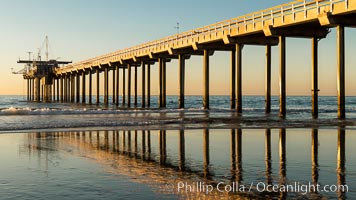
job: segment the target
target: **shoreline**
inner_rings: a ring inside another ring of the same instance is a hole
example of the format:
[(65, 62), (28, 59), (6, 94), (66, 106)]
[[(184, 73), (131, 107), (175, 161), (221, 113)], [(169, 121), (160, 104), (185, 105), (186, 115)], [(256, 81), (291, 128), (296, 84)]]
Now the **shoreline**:
[[(108, 117), (103, 116), (98, 121), (94, 121), (90, 123), (85, 118), (81, 118), (77, 121), (64, 127), (59, 126), (64, 124), (56, 124), (44, 122), (36, 127), (31, 127), (31, 121), (27, 124), (23, 123), (21, 127), (0, 127), (0, 134), (7, 133), (45, 132), (56, 132), (61, 131), (65, 132), (74, 131), (91, 131), (114, 130), (176, 130), (215, 129), (294, 129), (337, 129), (352, 130), (356, 129), (356, 120), (354, 119), (341, 120), (335, 119), (319, 119), (309, 120), (285, 119), (262, 117), (220, 117), (199, 117), (195, 116), (182, 118), (168, 117), (163, 118), (159, 117), (146, 118), (146, 116), (141, 118), (137, 117), (133, 120), (125, 118), (128, 121), (123, 121), (118, 118), (114, 119), (115, 115)], [(62, 118), (63, 116), (54, 115), (57, 117)], [(83, 125), (84, 121), (87, 123)]]

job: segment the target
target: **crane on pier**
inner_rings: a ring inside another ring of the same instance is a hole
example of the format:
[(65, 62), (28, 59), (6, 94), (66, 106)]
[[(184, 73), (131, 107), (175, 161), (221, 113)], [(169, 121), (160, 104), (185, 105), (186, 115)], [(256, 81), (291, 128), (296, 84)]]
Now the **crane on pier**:
[[(20, 59), (16, 62), (20, 64), (25, 64), (24, 68), (18, 71), (12, 71), (13, 74), (23, 74), (23, 75), (25, 79), (32, 78), (41, 78), (45, 77), (47, 83), (51, 84), (52, 78), (55, 74), (54, 73), (56, 68), (60, 67), (60, 65), (62, 65), (72, 63), (72, 61), (59, 61), (55, 59), (49, 59), (49, 51), (48, 53), (49, 46), (49, 42), (48, 37), (47, 35), (42, 45), (38, 50), (38, 52), (37, 59), (31, 59), (31, 53), (33, 52), (26, 52), (30, 55), (29, 56), (28, 60), (22, 60)], [(41, 51), (45, 45), (46, 49), (45, 56), (46, 54), (46, 60), (41, 60)]]

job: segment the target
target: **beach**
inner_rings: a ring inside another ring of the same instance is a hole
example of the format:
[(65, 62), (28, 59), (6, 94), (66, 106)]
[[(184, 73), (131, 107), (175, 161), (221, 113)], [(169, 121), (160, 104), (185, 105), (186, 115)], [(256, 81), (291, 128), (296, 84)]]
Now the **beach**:
[[(276, 114), (267, 115), (258, 107), (264, 103), (259, 101), (260, 97), (246, 97), (250, 103), (252, 98), (259, 103), (252, 104), (240, 115), (228, 108), (221, 106), (221, 102), (228, 102), (228, 97), (217, 96), (218, 101), (209, 111), (199, 108), (199, 103), (192, 96), (190, 108), (184, 109), (176, 109), (173, 99), (166, 109), (117, 108), (113, 106), (49, 103), (45, 104), (11, 100), (18, 97), (6, 96), (1, 99), (1, 130), (0, 139), (2, 148), (1, 183), (0, 195), (6, 199), (74, 199), (114, 199), (119, 196), (123, 198), (146, 199), (158, 198), (179, 199), (205, 198), (209, 199), (278, 198), (339, 198), (344, 199), (353, 195), (356, 186), (353, 168), (356, 158), (353, 154), (354, 120), (350, 119), (343, 121), (337, 120), (332, 109), (322, 114), (320, 119), (311, 119), (307, 105), (299, 104), (308, 97), (292, 97), (289, 117), (282, 119)], [(353, 116), (353, 107), (348, 112)], [(5, 102), (18, 102), (10, 105)], [(331, 102), (324, 101), (325, 106)], [(355, 100), (350, 97), (349, 101)]]

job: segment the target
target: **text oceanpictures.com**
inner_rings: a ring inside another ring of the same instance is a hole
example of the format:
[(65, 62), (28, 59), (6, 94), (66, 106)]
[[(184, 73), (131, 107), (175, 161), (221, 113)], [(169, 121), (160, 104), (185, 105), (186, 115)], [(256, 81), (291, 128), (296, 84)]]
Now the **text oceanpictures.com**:
[(203, 193), (207, 194), (215, 192), (231, 192), (235, 193), (252, 192), (282, 192), (301, 193), (301, 194), (325, 192), (327, 193), (332, 192), (348, 192), (349, 190), (348, 185), (323, 185), (310, 183), (303, 183), (295, 182), (291, 184), (282, 184), (284, 185), (276, 184), (269, 184), (262, 182), (247, 184), (243, 184), (235, 182), (228, 184), (222, 182), (215, 184), (208, 184), (204, 182), (195, 182), (191, 183), (185, 182), (178, 182), (176, 186), (176, 190), (178, 193), (183, 192), (196, 192)]

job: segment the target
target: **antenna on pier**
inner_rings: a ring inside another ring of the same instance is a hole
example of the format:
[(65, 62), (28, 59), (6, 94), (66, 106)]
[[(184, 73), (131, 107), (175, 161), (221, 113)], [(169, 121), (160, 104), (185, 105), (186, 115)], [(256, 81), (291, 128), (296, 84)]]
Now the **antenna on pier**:
[(46, 61), (49, 61), (49, 57), (48, 46), (49, 46), (48, 42), (48, 38), (47, 34), (45, 39), (46, 47)]
[[(29, 71), (31, 67), (31, 64), (29, 63), (27, 63), (26, 68), (26, 72), (30, 72)], [(31, 61), (31, 53), (33, 53), (29, 51), (27, 52), (29, 56), (28, 62), (29, 61)]]
[(29, 60), (31, 60), (31, 53), (33, 52), (27, 52), (29, 55)]
[(177, 34), (179, 34), (179, 30), (180, 26), (179, 28), (180, 23), (178, 21), (177, 24), (174, 28), (177, 29)]

